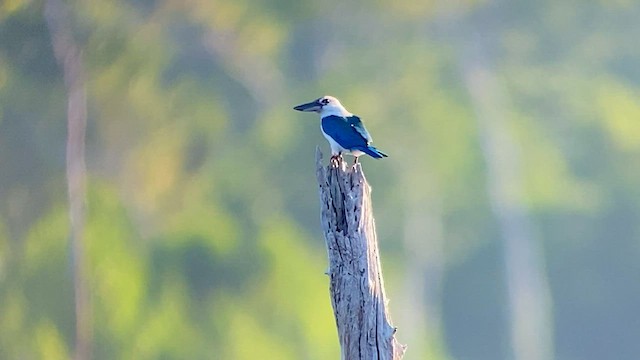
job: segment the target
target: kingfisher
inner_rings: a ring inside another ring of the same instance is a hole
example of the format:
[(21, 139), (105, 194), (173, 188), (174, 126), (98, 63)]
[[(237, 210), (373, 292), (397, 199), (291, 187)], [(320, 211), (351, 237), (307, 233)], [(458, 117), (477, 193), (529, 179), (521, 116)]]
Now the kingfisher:
[(321, 122), (321, 131), (330, 144), (332, 153), (331, 162), (338, 162), (343, 153), (355, 156), (354, 164), (358, 163), (359, 156), (366, 154), (377, 159), (389, 156), (372, 145), (372, 138), (359, 117), (347, 111), (337, 98), (330, 96), (324, 96), (311, 102), (295, 106), (294, 110), (306, 112), (316, 112), (320, 114)]

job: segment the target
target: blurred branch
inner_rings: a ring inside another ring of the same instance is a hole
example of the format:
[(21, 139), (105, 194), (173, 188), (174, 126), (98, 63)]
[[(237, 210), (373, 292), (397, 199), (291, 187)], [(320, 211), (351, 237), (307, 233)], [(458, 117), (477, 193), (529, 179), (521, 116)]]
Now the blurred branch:
[(533, 233), (532, 226), (527, 210), (521, 199), (522, 173), (520, 166), (519, 148), (510, 133), (506, 121), (504, 97), (499, 86), (495, 75), (487, 64), (482, 48), (483, 41), (481, 36), (476, 36), (469, 43), (462, 61), (462, 73), (469, 91), (478, 124), (483, 153), (487, 166), (487, 183), (489, 196), (493, 211), (498, 221), (504, 242), (504, 253), (511, 324), (511, 339), (514, 358), (518, 360), (546, 360), (554, 358), (552, 317), (549, 287), (544, 270), (544, 258)]
[(85, 152), (85, 138), (87, 115), (86, 93), (85, 86), (85, 74), (82, 54), (73, 38), (67, 6), (60, 0), (47, 0), (45, 5), (44, 16), (50, 32), (55, 57), (62, 68), (64, 80), (67, 92), (67, 125), (66, 170), (68, 191), (69, 211), (71, 226), (72, 267), (74, 283), (74, 292), (76, 323), (75, 360), (89, 359), (91, 354), (92, 323), (91, 316), (91, 306), (86, 277), (86, 258), (84, 248), (85, 207), (86, 179)]
[(339, 165), (322, 166), (322, 153), (317, 148), (316, 157), (317, 179), (320, 187), (321, 213), (322, 224), (329, 258), (330, 293), (342, 351), (342, 359), (351, 360), (360, 360), (380, 359), (397, 360), (403, 357), (406, 346), (399, 344), (395, 338), (396, 329), (391, 325), (387, 305), (370, 196), (371, 189), (366, 180), (360, 164), (348, 169), (342, 161)]
[[(434, 354), (443, 355), (438, 353), (439, 345), (442, 340), (441, 325), (442, 278), (444, 270), (443, 222), (441, 209), (434, 196), (416, 194), (416, 187), (430, 186), (434, 182), (429, 182), (418, 185), (410, 184), (411, 179), (404, 180), (405, 198), (404, 249), (405, 259), (404, 263), (405, 273), (403, 296), (400, 307), (405, 338), (412, 346), (412, 355), (421, 358), (427, 358)], [(405, 172), (404, 177), (415, 177), (415, 173)]]

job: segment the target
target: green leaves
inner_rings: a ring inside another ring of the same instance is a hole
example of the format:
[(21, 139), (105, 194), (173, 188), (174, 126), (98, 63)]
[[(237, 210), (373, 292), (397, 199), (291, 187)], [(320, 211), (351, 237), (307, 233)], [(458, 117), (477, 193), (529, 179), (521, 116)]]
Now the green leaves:
[[(622, 314), (634, 312), (640, 291), (631, 281), (636, 275), (638, 225), (631, 218), (640, 211), (639, 171), (640, 123), (637, 28), (638, 9), (629, 3), (465, 2), (456, 6), (408, 1), (367, 3), (267, 1), (92, 1), (70, 1), (72, 25), (86, 61), (89, 110), (87, 140), (88, 184), (86, 242), (96, 358), (155, 359), (159, 358), (298, 359), (337, 358), (339, 350), (324, 275), (326, 255), (319, 229), (313, 155), (316, 144), (325, 145), (316, 119), (289, 110), (297, 102), (326, 94), (335, 95), (365, 123), (376, 144), (392, 156), (385, 162), (362, 161), (372, 186), (383, 259), (400, 283), (387, 288), (421, 288), (426, 278), (444, 289), (429, 292), (427, 318), (441, 319), (424, 342), (445, 350), (418, 354), (410, 343), (407, 357), (439, 359), (446, 355), (477, 358), (482, 351), (462, 340), (494, 326), (491, 321), (460, 325), (455, 315), (467, 311), (502, 313), (501, 276), (492, 276), (495, 286), (485, 286), (464, 275), (499, 268), (496, 222), (490, 210), (478, 121), (460, 74), (467, 44), (474, 42), (476, 20), (485, 17), (491, 25), (485, 49), (503, 95), (506, 129), (520, 151), (522, 184), (512, 193), (528, 206), (544, 241), (554, 297), (558, 339), (563, 339), (561, 355), (582, 359), (599, 350), (583, 344), (588, 331), (571, 326), (602, 313), (612, 314), (599, 333), (612, 334), (608, 356), (621, 348), (621, 359), (639, 349), (625, 336), (638, 331)], [(42, 16), (42, 2), (10, 0), (0, 6), (0, 358), (69, 358), (74, 348), (73, 290), (65, 179), (66, 95)], [(436, 250), (413, 262), (431, 270), (406, 278), (406, 260), (424, 245)], [(589, 302), (580, 291), (585, 272), (604, 298)], [(504, 349), (504, 332), (498, 328), (491, 349)], [(482, 304), (466, 304), (470, 287)], [(502, 350), (491, 350), (485, 358), (506, 358)], [(389, 293), (392, 304), (405, 293)], [(618, 271), (612, 275), (606, 269), (615, 261)]]

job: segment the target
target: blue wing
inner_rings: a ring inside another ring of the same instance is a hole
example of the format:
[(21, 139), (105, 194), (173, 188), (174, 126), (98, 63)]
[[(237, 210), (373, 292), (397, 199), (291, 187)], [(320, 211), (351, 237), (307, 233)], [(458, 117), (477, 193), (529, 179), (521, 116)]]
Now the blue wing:
[(346, 118), (349, 124), (367, 141), (367, 144), (372, 142), (373, 140), (371, 136), (358, 116), (353, 115)]
[(323, 117), (321, 121), (322, 130), (342, 147), (351, 150), (360, 150), (375, 158), (387, 157), (387, 154), (370, 145), (372, 138), (361, 121), (357, 116), (343, 117), (331, 115), (331, 116)]
[[(332, 138), (341, 146), (346, 149), (352, 149), (358, 147), (366, 147), (368, 144), (368, 140), (361, 132), (357, 130), (355, 125), (347, 118), (331, 115), (333, 116), (327, 116), (322, 118), (322, 129), (326, 134)], [(358, 118), (358, 122), (361, 123)]]

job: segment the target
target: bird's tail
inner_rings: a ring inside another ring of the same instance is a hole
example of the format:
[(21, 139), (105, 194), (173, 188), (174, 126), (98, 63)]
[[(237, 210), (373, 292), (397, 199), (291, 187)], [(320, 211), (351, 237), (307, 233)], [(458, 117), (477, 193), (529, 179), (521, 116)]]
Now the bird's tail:
[(378, 159), (389, 156), (385, 153), (379, 150), (373, 146), (366, 146), (368, 147), (363, 147), (361, 150), (372, 157)]

